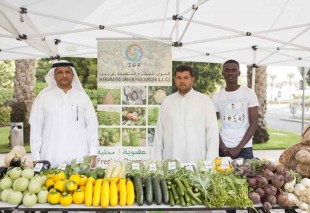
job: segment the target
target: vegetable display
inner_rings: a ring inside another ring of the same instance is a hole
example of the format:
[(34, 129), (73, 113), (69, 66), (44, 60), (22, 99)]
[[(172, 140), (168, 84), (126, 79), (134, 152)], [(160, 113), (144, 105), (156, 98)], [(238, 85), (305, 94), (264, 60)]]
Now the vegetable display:
[(284, 184), (289, 182), (294, 179), (294, 174), (289, 171), (281, 164), (275, 165), (277, 164), (267, 161), (265, 161), (254, 159), (247, 161), (241, 166), (235, 168), (236, 172), (241, 176), (247, 179), (250, 187), (249, 198), (256, 204), (262, 203), (264, 210), (268, 212), (272, 207), (277, 204), (284, 207), (288, 207), (293, 205), (289, 201), (287, 194), (285, 194), (283, 188)]
[[(265, 160), (254, 159), (248, 160), (216, 157), (213, 161), (199, 160), (197, 164), (180, 162), (176, 159), (168, 159), (161, 161), (128, 161), (110, 160), (106, 169), (100, 168), (90, 168), (90, 156), (82, 159), (74, 159), (64, 167), (44, 169), (41, 174), (36, 174), (33, 168), (15, 167), (10, 167), (5, 170), (0, 181), (0, 201), (15, 205), (23, 204), (24, 207), (31, 207), (39, 203), (47, 203), (53, 205), (69, 206), (75, 204), (103, 208), (120, 206), (125, 208), (136, 204), (137, 206), (164, 205), (184, 207), (197, 206), (211, 208), (218, 208), (225, 207), (245, 209), (254, 208), (254, 205), (262, 205), (263, 210), (268, 212), (276, 205), (288, 208), (295, 206), (306, 212), (310, 212), (310, 179), (305, 177), (295, 171), (290, 170), (280, 163), (276, 163)], [(300, 153), (294, 158), (306, 160), (307, 149)]]

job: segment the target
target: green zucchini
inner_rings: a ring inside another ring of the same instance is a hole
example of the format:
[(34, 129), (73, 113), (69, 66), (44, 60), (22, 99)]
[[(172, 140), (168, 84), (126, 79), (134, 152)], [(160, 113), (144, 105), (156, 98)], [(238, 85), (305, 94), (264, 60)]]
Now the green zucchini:
[(154, 195), (155, 202), (158, 206), (159, 205), (162, 203), (162, 193), (159, 179), (157, 177), (153, 177), (152, 179), (152, 183)]
[(200, 204), (202, 204), (202, 201), (197, 197), (199, 196), (196, 196), (193, 192), (191, 188), (187, 188), (186, 191), (189, 197), (197, 203)]
[(182, 183), (180, 179), (175, 179), (175, 184), (176, 182), (177, 188), (179, 190), (177, 190), (179, 194), (180, 197), (183, 197), (185, 194), (184, 188), (185, 190), (185, 188)]
[(170, 206), (174, 206), (175, 204), (175, 202), (173, 196), (172, 191), (169, 190), (168, 194), (169, 192), (169, 202)]
[(152, 181), (151, 177), (146, 177), (145, 180), (145, 187), (146, 201), (147, 205), (151, 205), (153, 202), (153, 190)]
[(134, 177), (134, 184), (136, 195), (136, 199), (137, 203), (139, 206), (143, 205), (144, 198), (143, 193), (143, 186), (142, 179), (140, 175), (141, 174), (135, 174)]
[(164, 204), (166, 204), (166, 206), (169, 202), (169, 195), (167, 183), (165, 179), (163, 178), (160, 179), (160, 183), (162, 194), (162, 196)]
[(177, 204), (180, 199), (175, 186), (173, 183), (171, 186), (171, 190), (175, 201)]
[(183, 208), (184, 206), (185, 208), (186, 204), (184, 197), (182, 197), (184, 196), (180, 197), (180, 203)]
[(185, 201), (187, 205), (191, 203), (190, 202), (191, 199), (187, 192), (185, 190), (184, 199), (185, 197)]

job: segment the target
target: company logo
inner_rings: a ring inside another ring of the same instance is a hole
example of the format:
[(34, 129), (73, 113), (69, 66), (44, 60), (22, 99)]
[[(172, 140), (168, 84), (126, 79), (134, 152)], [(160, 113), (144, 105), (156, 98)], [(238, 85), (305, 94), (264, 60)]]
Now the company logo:
[(143, 51), (141, 47), (137, 44), (132, 44), (128, 46), (125, 52), (126, 57), (129, 61), (134, 62), (139, 62), (141, 59), (143, 55)]

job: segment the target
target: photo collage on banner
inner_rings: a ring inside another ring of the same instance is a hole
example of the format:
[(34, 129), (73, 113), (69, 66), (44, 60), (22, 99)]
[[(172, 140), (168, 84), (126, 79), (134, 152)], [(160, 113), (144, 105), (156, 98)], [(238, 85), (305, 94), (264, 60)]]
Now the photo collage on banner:
[(111, 159), (126, 160), (138, 160), (143, 161), (152, 159), (153, 149), (153, 141), (159, 108), (161, 103), (166, 96), (171, 94), (172, 74), (171, 45), (155, 41), (139, 40), (98, 40), (98, 100), (97, 113), (99, 124), (99, 142), (100, 146), (98, 156), (98, 164), (105, 167)]

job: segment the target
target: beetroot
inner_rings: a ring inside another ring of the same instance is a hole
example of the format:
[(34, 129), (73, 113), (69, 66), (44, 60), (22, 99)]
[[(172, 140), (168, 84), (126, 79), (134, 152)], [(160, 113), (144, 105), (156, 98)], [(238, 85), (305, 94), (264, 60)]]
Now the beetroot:
[(271, 171), (267, 169), (264, 171), (264, 176), (267, 180), (271, 180), (273, 176), (274, 173)]
[(260, 198), (264, 198), (265, 196), (265, 194), (264, 189), (260, 188), (256, 188), (258, 189), (255, 189), (255, 192), (259, 194)]
[(255, 189), (256, 187), (257, 189), (258, 180), (255, 178), (251, 178), (250, 180), (249, 178), (249, 183), (250, 187)]
[(264, 187), (265, 196), (272, 195), (276, 195), (277, 193), (277, 188), (271, 184), (267, 184), (265, 188)]
[(283, 174), (284, 180), (285, 183), (290, 182), (293, 180), (293, 175), (291, 174), (292, 173), (286, 170)]
[(264, 211), (268, 213), (268, 211), (269, 213), (272, 208), (272, 205), (268, 202), (264, 202), (263, 207)]
[(249, 198), (253, 203), (254, 204), (259, 204), (261, 202), (260, 195), (258, 193), (254, 192), (250, 192), (248, 196)]
[(272, 180), (271, 181), (274, 186), (278, 188), (279, 188), (284, 185), (284, 177), (281, 175), (277, 173), (276, 172), (273, 176)]
[(258, 187), (262, 187), (262, 188), (266, 186), (268, 184), (268, 180), (264, 177), (260, 177), (258, 181)]
[(267, 165), (267, 169), (272, 172), (274, 172), (275, 171), (277, 166), (276, 165), (275, 163), (269, 162)]
[(277, 173), (282, 175), (285, 170), (285, 169), (284, 165), (280, 164), (279, 163), (276, 167), (276, 173)]
[(270, 203), (272, 206), (277, 204), (277, 200), (275, 196), (273, 195), (268, 195), (266, 201)]

